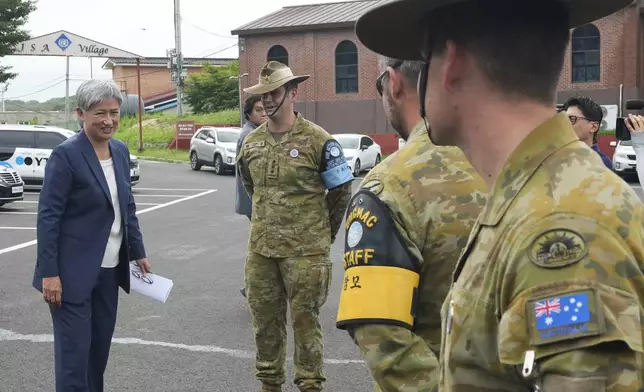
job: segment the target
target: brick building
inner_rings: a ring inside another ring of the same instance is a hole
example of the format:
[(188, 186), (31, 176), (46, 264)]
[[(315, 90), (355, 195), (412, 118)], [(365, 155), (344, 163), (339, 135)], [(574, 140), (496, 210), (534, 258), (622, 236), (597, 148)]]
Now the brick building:
[[(165, 57), (147, 57), (140, 61), (141, 94), (146, 106), (162, 104), (161, 108), (176, 107), (176, 86), (171, 80), (171, 73), (168, 65), (169, 59)], [(138, 94), (137, 73), (136, 60), (132, 58), (109, 58), (101, 67), (112, 71), (112, 79), (128, 94)], [(202, 64), (207, 63), (216, 66), (225, 66), (237, 59), (211, 58), (184, 58), (183, 63), (188, 75), (203, 71)]]
[[(260, 68), (268, 59), (286, 62), (297, 74), (308, 74), (312, 77), (301, 85), (297, 110), (332, 133), (356, 132), (369, 134), (391, 132), (375, 87), (375, 81), (379, 73), (376, 55), (360, 44), (354, 32), (355, 21), (365, 12), (391, 0), (359, 0), (346, 2), (306, 5), (287, 7), (233, 30), (231, 34), (239, 36), (239, 56), (241, 72), (249, 72), (249, 77), (243, 79), (242, 85), (246, 87), (257, 82)], [(642, 34), (642, 6), (635, 1), (631, 6), (610, 16), (572, 31), (572, 36), (558, 88), (558, 102), (562, 104), (570, 95), (581, 94), (591, 96), (603, 105), (618, 105), (621, 85), (624, 99), (641, 98), (643, 89)]]

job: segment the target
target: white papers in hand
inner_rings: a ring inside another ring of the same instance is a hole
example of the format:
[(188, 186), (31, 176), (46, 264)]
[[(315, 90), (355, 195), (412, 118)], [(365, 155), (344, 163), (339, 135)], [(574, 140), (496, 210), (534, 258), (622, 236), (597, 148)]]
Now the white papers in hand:
[(131, 275), (130, 280), (130, 289), (158, 301), (165, 303), (173, 286), (173, 281), (155, 274), (149, 273), (144, 277), (139, 266), (133, 263), (129, 263)]

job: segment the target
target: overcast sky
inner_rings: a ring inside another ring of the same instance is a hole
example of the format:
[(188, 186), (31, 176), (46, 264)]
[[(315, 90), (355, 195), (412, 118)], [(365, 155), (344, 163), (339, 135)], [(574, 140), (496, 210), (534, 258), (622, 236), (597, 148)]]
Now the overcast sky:
[[(148, 57), (165, 57), (167, 49), (174, 48), (174, 0), (38, 0), (37, 10), (32, 13), (26, 27), (33, 37), (63, 30), (124, 50)], [(286, 6), (339, 1), (335, 0), (229, 0), (223, 1), (181, 0), (180, 8), (183, 20), (181, 31), (183, 57), (238, 57), (238, 47), (221, 50), (237, 43), (237, 38), (230, 35), (231, 30)], [(8, 56), (0, 59), (0, 64), (13, 66), (12, 71), (20, 74), (10, 82), (5, 99), (39, 100), (44, 101), (53, 97), (65, 97), (65, 61), (63, 57)], [(90, 78), (90, 61), (86, 58), (70, 58), (70, 80), (70, 96), (83, 81)], [(110, 79), (111, 72), (101, 68), (106, 58), (93, 58), (93, 78)]]

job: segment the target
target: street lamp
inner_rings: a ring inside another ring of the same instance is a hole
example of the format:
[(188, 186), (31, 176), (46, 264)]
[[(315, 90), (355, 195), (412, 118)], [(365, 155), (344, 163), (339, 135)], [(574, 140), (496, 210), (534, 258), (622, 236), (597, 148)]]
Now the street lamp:
[(229, 78), (230, 79), (238, 79), (239, 104), (240, 112), (240, 126), (243, 127), (244, 121), (243, 107), (242, 98), (242, 91), (241, 82), (242, 78), (249, 75), (248, 73), (245, 73), (240, 75), (234, 76), (234, 75)]

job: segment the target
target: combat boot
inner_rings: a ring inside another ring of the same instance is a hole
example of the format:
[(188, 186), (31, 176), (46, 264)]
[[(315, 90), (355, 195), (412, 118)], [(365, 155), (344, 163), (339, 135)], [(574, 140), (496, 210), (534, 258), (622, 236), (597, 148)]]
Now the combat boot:
[(282, 392), (282, 390), (281, 385), (277, 384), (272, 384), (262, 383), (262, 386), (259, 392)]

